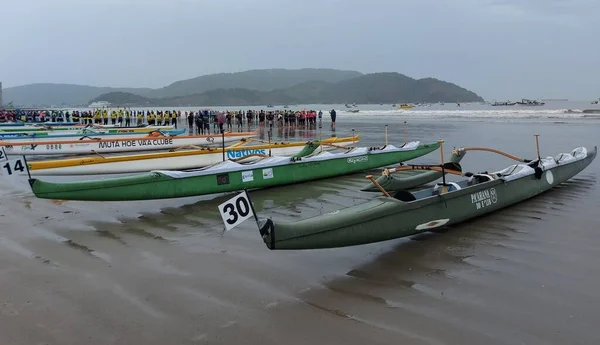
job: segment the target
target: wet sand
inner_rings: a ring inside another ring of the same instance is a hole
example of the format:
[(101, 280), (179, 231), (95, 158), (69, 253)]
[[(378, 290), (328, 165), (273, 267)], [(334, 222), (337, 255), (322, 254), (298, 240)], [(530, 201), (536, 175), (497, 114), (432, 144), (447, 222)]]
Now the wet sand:
[[(599, 187), (600, 162), (596, 161), (574, 179), (541, 196), (505, 210), (438, 232), (363, 246), (327, 250), (278, 252), (267, 250), (251, 220), (225, 234), (216, 206), (233, 194), (170, 200), (121, 203), (77, 202), (59, 203), (33, 198), (25, 181), (16, 185), (0, 180), (0, 338), (3, 344), (424, 344), (600, 344), (597, 322), (600, 318), (600, 266)], [(598, 145), (599, 123), (586, 121), (541, 121), (489, 122), (440, 119), (408, 122), (409, 140), (446, 140), (446, 156), (453, 146), (489, 146), (529, 158), (535, 158), (534, 132), (541, 134), (542, 157), (568, 151), (580, 146)], [(365, 182), (364, 174), (251, 192), (258, 213), (291, 221), (359, 203), (375, 196), (357, 191)], [(361, 146), (381, 145), (384, 124), (389, 122), (390, 144), (404, 142), (403, 120), (376, 118), (370, 124), (360, 119), (341, 119), (336, 135), (349, 135), (354, 127), (361, 136)], [(462, 162), (466, 171), (498, 170), (514, 163), (498, 155), (470, 152)], [(429, 163), (438, 162), (439, 151), (415, 161)]]

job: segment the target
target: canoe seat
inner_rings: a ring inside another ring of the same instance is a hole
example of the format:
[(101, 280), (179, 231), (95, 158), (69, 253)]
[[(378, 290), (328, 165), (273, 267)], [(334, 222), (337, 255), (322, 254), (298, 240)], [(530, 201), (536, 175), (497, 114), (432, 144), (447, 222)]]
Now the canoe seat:
[(533, 175), (535, 172), (534, 168), (524, 164), (517, 164), (509, 166), (508, 168), (499, 171), (494, 173), (497, 177), (502, 178), (507, 181), (508, 181), (520, 178), (529, 175)]
[[(447, 192), (451, 192), (453, 191), (460, 190), (461, 188), (457, 183), (451, 182), (446, 182)], [(443, 185), (442, 183), (438, 183), (433, 187), (432, 194), (435, 195), (439, 195)]]
[(567, 153), (559, 153), (554, 159), (557, 164), (564, 163), (575, 159), (576, 158), (572, 155)]
[(577, 159), (582, 159), (587, 157), (587, 149), (584, 147), (579, 147), (575, 149), (571, 152), (572, 157), (573, 156)]

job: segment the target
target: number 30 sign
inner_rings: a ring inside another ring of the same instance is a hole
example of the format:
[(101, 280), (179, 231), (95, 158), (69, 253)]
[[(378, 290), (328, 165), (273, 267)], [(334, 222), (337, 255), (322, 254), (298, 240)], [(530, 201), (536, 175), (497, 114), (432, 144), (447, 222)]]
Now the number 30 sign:
[(225, 227), (226, 231), (231, 229), (237, 226), (246, 220), (254, 215), (253, 208), (251, 205), (251, 202), (246, 192), (245, 191), (217, 206), (221, 214)]

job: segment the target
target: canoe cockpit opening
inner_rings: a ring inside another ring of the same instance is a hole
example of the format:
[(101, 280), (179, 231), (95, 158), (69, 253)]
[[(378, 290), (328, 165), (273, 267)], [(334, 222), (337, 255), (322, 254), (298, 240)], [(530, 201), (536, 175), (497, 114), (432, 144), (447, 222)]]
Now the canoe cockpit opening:
[(468, 177), (467, 182), (467, 186), (470, 186), (494, 180), (494, 177), (486, 172), (484, 173), (475, 174), (469, 173), (464, 174)]
[(416, 198), (411, 192), (403, 190), (399, 190), (394, 193), (394, 198), (401, 201), (405, 202), (409, 202), (417, 200), (416, 199)]

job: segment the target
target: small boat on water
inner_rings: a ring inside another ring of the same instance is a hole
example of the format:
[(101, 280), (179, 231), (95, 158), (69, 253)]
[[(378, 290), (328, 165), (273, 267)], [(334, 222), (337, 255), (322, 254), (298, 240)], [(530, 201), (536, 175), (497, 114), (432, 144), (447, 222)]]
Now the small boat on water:
[[(418, 144), (420, 142), (409, 142), (400, 147), (389, 145), (382, 147), (363, 147), (351, 149), (340, 153), (322, 152), (310, 156), (274, 157), (266, 157), (250, 163), (240, 163), (228, 160), (203, 169), (188, 171), (166, 171), (162, 170), (126, 177), (62, 183), (47, 182), (37, 179), (29, 179), (33, 193), (39, 198), (69, 200), (109, 201), (146, 200), (186, 197), (236, 191), (247, 189), (265, 188), (298, 183), (350, 174), (412, 159), (422, 156), (439, 148), (439, 143)], [(316, 144), (308, 143), (306, 151), (310, 152), (309, 147)]]
[(523, 99), (519, 102), (517, 102), (515, 103), (519, 105), (532, 106), (542, 106), (546, 103), (544, 102), (540, 102), (535, 100)]
[(449, 225), (455, 224), (502, 209), (538, 195), (568, 180), (586, 168), (596, 158), (597, 146), (588, 151), (585, 147), (579, 147), (568, 153), (561, 153), (554, 157), (539, 158), (524, 164), (514, 164), (498, 172), (464, 173), (468, 178), (458, 182), (438, 183), (433, 187), (414, 192), (399, 189), (392, 194), (388, 193), (371, 201), (318, 216), (290, 223), (277, 222), (270, 219), (260, 219), (258, 223), (260, 234), (269, 249), (310, 249), (329, 248), (359, 245), (405, 237)]
[(87, 136), (74, 140), (53, 140), (55, 137), (48, 137), (44, 140), (35, 142), (14, 140), (6, 141), (0, 141), (0, 146), (4, 146), (7, 155), (23, 155), (27, 156), (44, 155), (90, 154), (164, 150), (193, 146), (219, 146), (225, 143), (229, 143), (256, 136), (258, 132), (227, 132), (222, 135), (218, 134), (210, 135), (176, 136), (164, 135), (158, 131), (150, 134), (142, 133), (143, 137), (129, 138), (103, 138), (99, 137), (95, 138)]
[(494, 101), (491, 105), (492, 106), (512, 106), (516, 104), (516, 102), (512, 102), (508, 101), (504, 102), (498, 102)]
[(177, 136), (185, 133), (186, 129), (181, 129), (179, 130), (160, 130), (149, 132), (139, 132), (111, 133), (99, 132), (91, 130), (81, 130), (74, 134), (64, 134), (61, 132), (38, 132), (27, 135), (17, 133), (3, 134), (0, 133), (0, 145), (8, 146), (12, 142), (20, 142), (33, 144), (38, 142), (51, 141), (66, 141), (91, 139), (112, 139), (139, 138), (146, 137), (150, 135), (156, 135)]
[(413, 105), (409, 104), (405, 104), (407, 103), (399, 105), (396, 107), (399, 109), (409, 109), (414, 107)]
[(96, 101), (98, 102), (94, 102), (88, 105), (89, 108), (106, 108), (112, 105), (110, 103), (106, 101)]
[[(225, 155), (222, 148), (208, 148), (128, 155), (83, 157), (63, 159), (38, 161), (28, 161), (31, 176), (48, 176), (118, 174), (146, 172), (154, 170), (185, 170), (201, 168), (221, 162), (225, 159), (244, 159), (247, 163), (269, 155), (276, 156), (294, 155), (302, 151), (307, 144), (306, 142), (277, 143), (254, 145), (245, 145), (253, 141), (250, 139), (225, 148)], [(361, 136), (340, 138), (336, 137), (328, 138), (320, 142), (325, 150), (329, 150), (341, 147), (352, 146), (359, 142)]]

